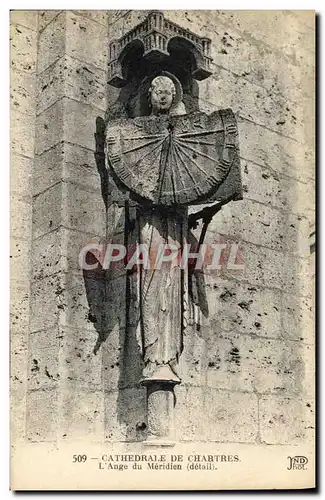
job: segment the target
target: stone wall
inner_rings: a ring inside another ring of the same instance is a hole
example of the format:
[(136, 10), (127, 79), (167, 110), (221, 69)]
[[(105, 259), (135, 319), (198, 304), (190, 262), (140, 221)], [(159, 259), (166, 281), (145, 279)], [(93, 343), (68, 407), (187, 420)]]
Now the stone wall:
[(37, 12), (15, 11), (11, 13), (10, 40), (10, 54), (11, 58), (10, 77), (11, 81), (10, 96), (11, 151), (10, 186), (10, 208), (11, 212), (10, 237), (10, 268), (11, 278), (10, 297), (11, 391), (11, 432), (16, 442), (25, 440), (25, 428), (27, 373), (29, 369), (27, 357), (29, 330), (31, 233), (32, 229), (32, 174), (34, 163), (36, 98), (35, 100), (36, 78), (37, 43), (38, 16)]
[[(138, 384), (140, 363), (133, 331), (125, 335), (125, 276), (117, 271), (106, 276), (102, 271), (82, 274), (78, 262), (79, 250), (90, 241), (102, 241), (114, 234), (115, 239), (123, 239), (123, 212), (112, 202), (102, 154), (101, 133), (105, 111), (119, 93), (106, 85), (108, 41), (121, 35), (146, 17), (147, 11), (41, 11), (12, 13), (12, 202), (12, 286), (12, 353), (12, 400), (19, 415), (14, 414), (13, 436), (24, 437), (25, 420), (28, 441), (69, 441), (89, 436), (95, 441), (139, 441), (145, 437), (145, 394)], [(310, 270), (309, 232), (314, 219), (314, 13), (289, 12), (169, 11), (166, 18), (212, 39), (213, 75), (199, 84), (201, 111), (232, 107), (238, 118), (244, 200), (227, 205), (213, 220), (207, 234), (207, 243), (222, 237), (241, 242), (246, 268), (241, 272), (224, 269), (205, 275), (209, 317), (199, 331), (188, 331), (181, 360), (182, 385), (176, 388), (176, 427), (178, 441), (205, 441), (268, 444), (296, 443), (313, 432), (314, 367), (313, 304)], [(33, 168), (32, 182), (26, 182)]]

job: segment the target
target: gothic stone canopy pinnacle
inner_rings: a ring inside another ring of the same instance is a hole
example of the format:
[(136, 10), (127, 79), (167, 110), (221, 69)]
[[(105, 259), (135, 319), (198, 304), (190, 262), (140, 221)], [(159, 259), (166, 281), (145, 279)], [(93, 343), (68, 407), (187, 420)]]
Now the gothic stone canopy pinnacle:
[(109, 45), (109, 76), (108, 83), (113, 86), (119, 88), (123, 87), (127, 82), (127, 78), (125, 68), (125, 62), (129, 53), (135, 49), (142, 49), (143, 53), (142, 57), (149, 60), (158, 59), (169, 57), (170, 51), (175, 47), (181, 47), (183, 51), (191, 52), (193, 62), (192, 77), (198, 80), (204, 80), (212, 74), (210, 68), (212, 60), (210, 55), (211, 51), (211, 39), (200, 36), (166, 19), (163, 13), (158, 11), (154, 11), (149, 13), (145, 20), (137, 25), (117, 40), (112, 40)]

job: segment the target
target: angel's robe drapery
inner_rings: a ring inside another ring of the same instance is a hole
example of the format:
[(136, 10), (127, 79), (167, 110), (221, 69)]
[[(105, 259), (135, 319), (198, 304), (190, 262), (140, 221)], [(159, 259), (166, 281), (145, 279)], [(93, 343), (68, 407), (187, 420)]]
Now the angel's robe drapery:
[[(177, 373), (177, 363), (183, 347), (183, 333), (187, 309), (186, 295), (187, 291), (187, 271), (186, 266), (181, 267), (181, 257), (186, 240), (187, 228), (187, 209), (183, 207), (176, 210), (147, 210), (140, 208), (138, 212), (137, 236), (138, 242), (148, 250), (148, 266), (140, 265), (137, 273), (140, 310), (140, 316), (137, 333), (139, 342), (142, 348), (145, 365), (144, 376), (149, 376), (154, 372), (158, 365), (169, 364), (173, 371)], [(173, 260), (157, 264), (159, 259), (158, 253), (162, 251), (167, 255), (171, 248), (164, 245), (171, 245), (179, 248), (179, 253)]]

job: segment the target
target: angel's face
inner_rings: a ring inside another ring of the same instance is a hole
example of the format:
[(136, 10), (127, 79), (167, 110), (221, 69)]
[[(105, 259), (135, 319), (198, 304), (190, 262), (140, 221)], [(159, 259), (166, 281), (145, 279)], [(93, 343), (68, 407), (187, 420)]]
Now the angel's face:
[(173, 82), (170, 78), (164, 76), (160, 76), (155, 78), (152, 82), (150, 90), (150, 95), (152, 110), (153, 114), (159, 114), (168, 113), (173, 103), (174, 97), (176, 93), (175, 86)]

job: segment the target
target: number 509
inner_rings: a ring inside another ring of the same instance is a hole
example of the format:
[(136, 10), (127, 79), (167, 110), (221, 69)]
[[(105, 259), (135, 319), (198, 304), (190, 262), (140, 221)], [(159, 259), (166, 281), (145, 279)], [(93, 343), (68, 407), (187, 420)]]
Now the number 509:
[(73, 455), (73, 461), (72, 459), (73, 463), (79, 462), (78, 463), (86, 462), (87, 458), (87, 455), (83, 454), (85, 455)]

